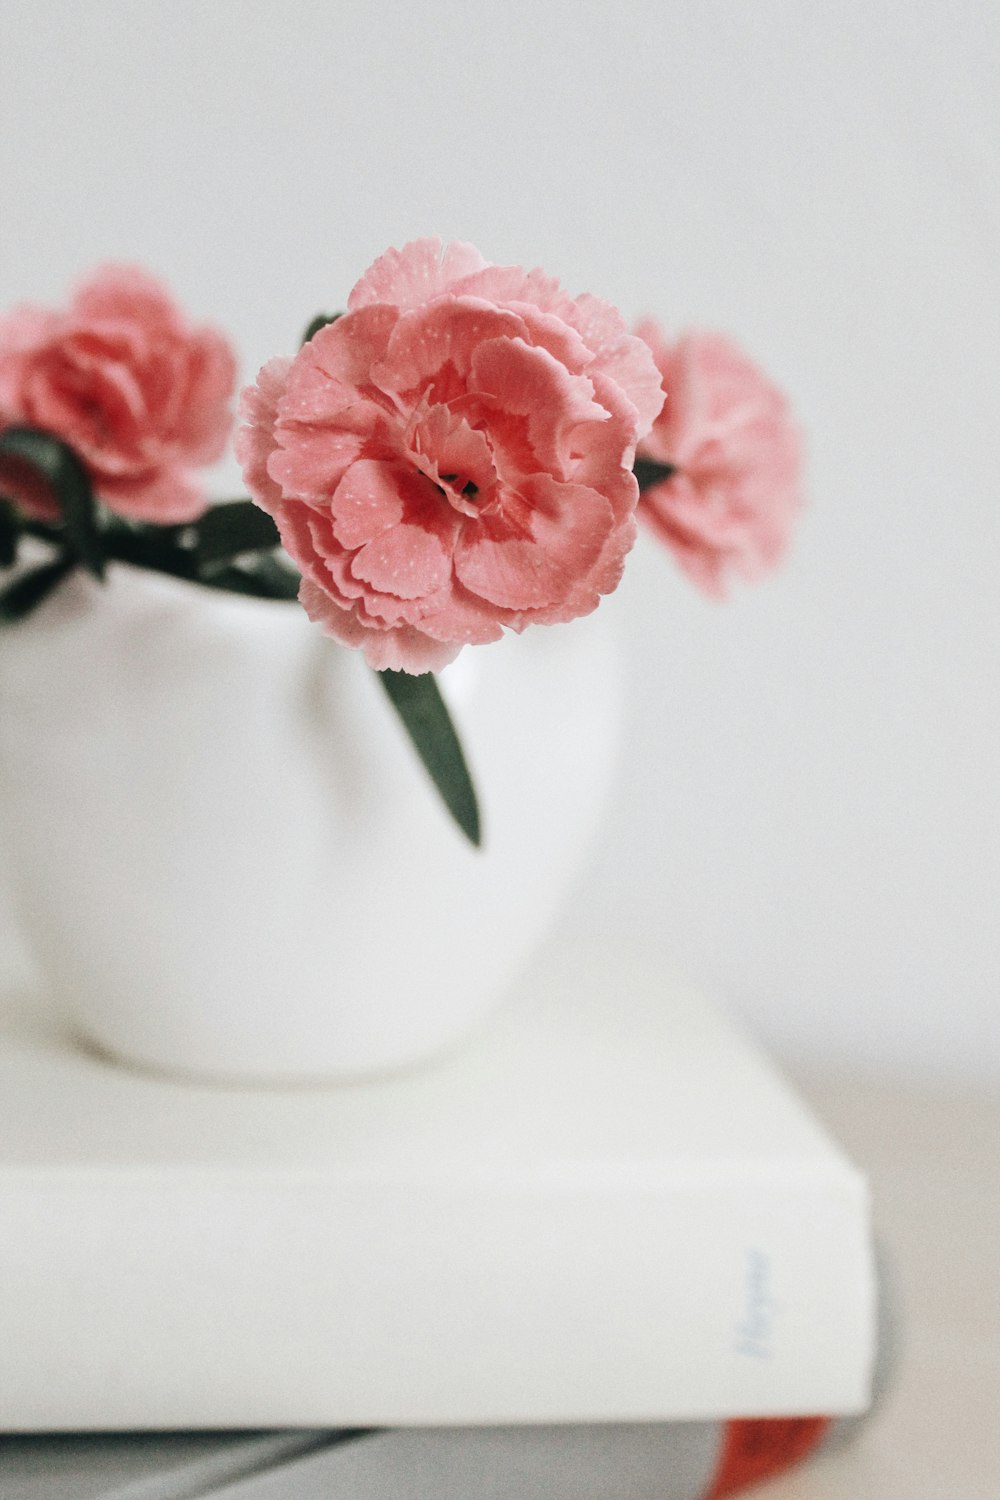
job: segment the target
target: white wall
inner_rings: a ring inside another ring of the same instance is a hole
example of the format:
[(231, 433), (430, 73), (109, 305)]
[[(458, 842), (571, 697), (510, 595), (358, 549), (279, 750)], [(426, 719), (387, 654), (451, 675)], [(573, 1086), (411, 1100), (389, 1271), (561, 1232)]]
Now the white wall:
[[(599, 856), (569, 922), (648, 944), (728, 996), (780, 1050), (877, 1066), (1000, 1076), (999, 891), (1000, 427), (1000, 13), (977, 0), (942, 3), (663, 3), (329, 3), (8, 1), (0, 7), (0, 284), (3, 299), (58, 299), (79, 272), (107, 256), (139, 258), (164, 275), (191, 310), (220, 322), (238, 341), (248, 374), (269, 354), (288, 348), (312, 311), (336, 306), (373, 255), (420, 232), (473, 239), (491, 260), (533, 262), (636, 313), (733, 330), (791, 392), (810, 437), (812, 505), (788, 567), (774, 582), (721, 608), (696, 597), (650, 541), (635, 554), (614, 608), (627, 638), (632, 689), (628, 761)], [(0, 918), (0, 970), (9, 980), (17, 963), (9, 923)]]

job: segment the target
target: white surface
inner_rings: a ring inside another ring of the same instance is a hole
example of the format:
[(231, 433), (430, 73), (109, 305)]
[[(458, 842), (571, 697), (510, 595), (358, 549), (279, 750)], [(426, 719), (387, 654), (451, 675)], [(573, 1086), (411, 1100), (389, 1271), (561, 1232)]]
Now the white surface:
[(30, 621), (0, 639), (0, 762), (11, 782), (0, 790), (0, 843), (12, 854), (17, 907), (59, 1012), (73, 1028), (111, 1054), (169, 1072), (227, 1079), (350, 1078), (406, 1065), (453, 1045), (500, 1002), (572, 886), (604, 801), (621, 719), (619, 663), (605, 617), (595, 614), (571, 631), (536, 631), (502, 641), (495, 652), (463, 655), (440, 675), (471, 762), (478, 767), (485, 847), (476, 851), (447, 816), (377, 679), (357, 654), (340, 650), (314, 629), (299, 606), (218, 594), (148, 572), (118, 567), (103, 587), (78, 572)]
[(814, 1076), (803, 1084), (804, 1093), (836, 1131), (871, 1178), (877, 1228), (887, 1253), (901, 1325), (898, 1366), (886, 1406), (851, 1446), (825, 1451), (802, 1468), (754, 1492), (762, 1500), (938, 1500), (995, 1500), (1000, 1486), (1000, 1431), (995, 1400), (1000, 1382), (1000, 1106), (994, 1091), (889, 1084), (874, 1077)]
[(394, 1082), (329, 1090), (221, 1091), (162, 1082), (113, 1068), (43, 1035), (9, 1035), (0, 1051), (4, 1128), (0, 1152), (0, 1429), (102, 1428), (616, 1420), (851, 1411), (865, 1406), (871, 1370), (874, 1296), (865, 1182), (766, 1063), (701, 999), (593, 955), (542, 969), (493, 1030), (451, 1061)]
[(630, 636), (634, 674), (629, 760), (600, 861), (576, 910), (580, 931), (601, 927), (670, 955), (710, 989), (729, 995), (783, 1051), (920, 1071), (1000, 1077), (996, 904), (1000, 873), (997, 794), (1000, 504), (1000, 169), (1000, 11), (977, 0), (802, 5), (793, 0), (743, 4), (415, 3), (386, 11), (370, 4), (155, 0), (109, 8), (105, 0), (8, 0), (0, 16), (0, 279), (5, 295), (56, 299), (83, 268), (110, 255), (140, 258), (164, 274), (195, 313), (214, 317), (236, 337), (248, 375), (270, 354), (289, 349), (315, 309), (337, 306), (374, 254), (419, 232), (470, 237), (493, 259), (543, 264), (574, 290), (590, 289), (678, 326), (696, 322), (731, 329), (791, 393), (809, 435), (812, 504), (785, 572), (722, 610), (700, 601), (647, 539), (631, 561), (619, 610)]

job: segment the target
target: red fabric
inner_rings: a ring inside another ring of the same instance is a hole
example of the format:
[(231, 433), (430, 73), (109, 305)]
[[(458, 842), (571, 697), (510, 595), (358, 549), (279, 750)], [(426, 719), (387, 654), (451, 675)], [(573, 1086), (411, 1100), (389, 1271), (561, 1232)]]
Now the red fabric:
[(830, 1419), (825, 1417), (804, 1417), (800, 1418), (767, 1418), (732, 1420), (726, 1423), (717, 1469), (704, 1500), (719, 1500), (793, 1466), (816, 1448), (830, 1425)]

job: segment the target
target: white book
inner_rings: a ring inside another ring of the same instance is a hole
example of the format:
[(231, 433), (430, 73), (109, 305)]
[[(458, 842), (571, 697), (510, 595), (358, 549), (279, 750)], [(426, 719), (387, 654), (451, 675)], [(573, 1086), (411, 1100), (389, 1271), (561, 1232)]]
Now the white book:
[(868, 1404), (875, 1339), (875, 1279), (865, 1181), (756, 1048), (711, 1003), (633, 962), (563, 952), (539, 967), (488, 1030), (438, 1065), (395, 1078), (350, 1086), (244, 1089), (167, 1081), (124, 1069), (21, 1022), (0, 1039), (0, 1431), (36, 1431), (613, 1422), (857, 1412)]

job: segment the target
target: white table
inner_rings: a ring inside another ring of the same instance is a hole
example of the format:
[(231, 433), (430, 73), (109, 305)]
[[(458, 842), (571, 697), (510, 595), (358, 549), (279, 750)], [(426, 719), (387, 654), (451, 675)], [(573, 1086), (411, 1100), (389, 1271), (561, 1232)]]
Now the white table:
[(1000, 1100), (978, 1093), (879, 1082), (799, 1076), (796, 1082), (871, 1179), (877, 1222), (893, 1268), (902, 1324), (898, 1366), (888, 1402), (854, 1444), (821, 1454), (808, 1465), (758, 1489), (760, 1500), (998, 1500), (1000, 1485)]

